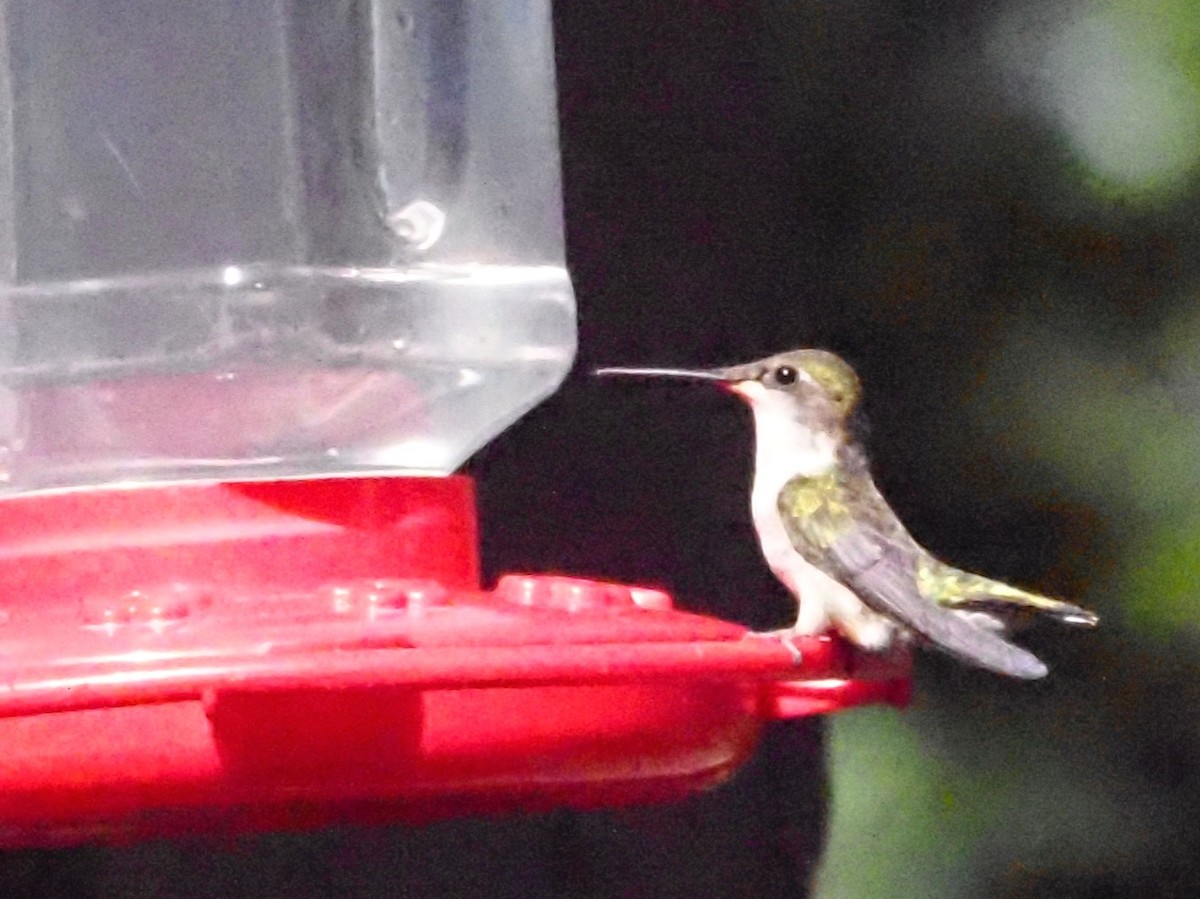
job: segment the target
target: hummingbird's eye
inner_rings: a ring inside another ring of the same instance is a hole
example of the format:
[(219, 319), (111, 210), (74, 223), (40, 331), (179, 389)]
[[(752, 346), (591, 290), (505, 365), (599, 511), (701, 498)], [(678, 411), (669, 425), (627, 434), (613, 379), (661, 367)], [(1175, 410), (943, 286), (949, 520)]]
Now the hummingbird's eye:
[(787, 365), (777, 367), (773, 374), (776, 382), (781, 385), (788, 386), (796, 383), (798, 379), (798, 372), (794, 367)]

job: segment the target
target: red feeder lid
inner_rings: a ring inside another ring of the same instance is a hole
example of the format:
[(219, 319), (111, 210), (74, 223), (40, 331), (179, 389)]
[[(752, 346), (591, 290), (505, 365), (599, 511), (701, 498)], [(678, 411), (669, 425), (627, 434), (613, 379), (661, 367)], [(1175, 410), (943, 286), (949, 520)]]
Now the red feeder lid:
[(747, 639), (741, 626), (675, 610), (667, 593), (557, 575), (510, 575), (489, 592), (480, 588), (472, 484), (466, 477), (196, 484), (16, 497), (0, 505), (0, 846), (32, 845), (222, 829), (276, 829), (340, 821), (416, 820), (468, 812), (621, 804), (678, 797), (723, 781), (752, 750), (764, 721), (878, 702), (904, 705), (908, 695), (908, 656), (858, 657), (828, 637), (798, 641), (799, 663), (775, 640)]

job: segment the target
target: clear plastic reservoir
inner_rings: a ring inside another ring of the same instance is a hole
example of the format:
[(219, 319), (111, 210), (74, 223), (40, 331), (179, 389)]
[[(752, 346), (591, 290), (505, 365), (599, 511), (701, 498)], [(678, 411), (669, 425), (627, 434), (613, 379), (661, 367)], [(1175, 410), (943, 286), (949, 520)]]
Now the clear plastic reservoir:
[(564, 265), (549, 0), (0, 0), (0, 491), (195, 477), (262, 478), (389, 472), (446, 473), (556, 387), (571, 363), (575, 345), (574, 300)]

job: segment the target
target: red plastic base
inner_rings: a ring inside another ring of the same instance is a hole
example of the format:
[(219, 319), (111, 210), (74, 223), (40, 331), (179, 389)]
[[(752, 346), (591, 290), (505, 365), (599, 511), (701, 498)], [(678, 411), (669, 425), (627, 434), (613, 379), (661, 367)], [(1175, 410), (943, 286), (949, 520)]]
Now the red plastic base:
[(800, 663), (777, 641), (745, 638), (741, 626), (672, 610), (670, 597), (659, 591), (555, 576), (508, 576), (492, 592), (479, 589), (472, 483), (458, 477), (190, 485), (25, 497), (0, 501), (0, 589), (5, 599), (0, 635), (0, 846), (143, 837), (182, 831), (305, 826), (331, 820), (395, 820), (557, 805), (592, 806), (669, 799), (721, 782), (751, 752), (764, 720), (824, 712), (866, 702), (906, 703), (908, 658), (857, 658), (829, 638), (799, 641)]

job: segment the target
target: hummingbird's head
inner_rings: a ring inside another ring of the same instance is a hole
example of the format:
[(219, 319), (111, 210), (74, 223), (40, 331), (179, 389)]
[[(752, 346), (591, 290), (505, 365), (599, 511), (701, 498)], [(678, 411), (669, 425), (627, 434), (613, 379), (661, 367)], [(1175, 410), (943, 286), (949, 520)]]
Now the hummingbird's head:
[(800, 349), (778, 354), (747, 364), (707, 370), (664, 368), (600, 368), (595, 373), (602, 375), (627, 375), (647, 377), (671, 377), (714, 382), (737, 394), (751, 406), (757, 420), (796, 424), (810, 431), (818, 430), (840, 438), (845, 435), (848, 421), (860, 398), (861, 390), (859, 379), (849, 364), (832, 352), (816, 349)]
[(788, 415), (805, 426), (835, 434), (843, 433), (861, 395), (860, 381), (851, 366), (833, 352), (816, 349), (800, 349), (774, 355), (759, 361), (713, 371), (731, 390), (746, 400), (757, 415)]

